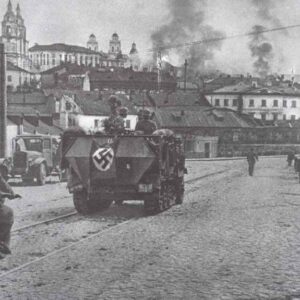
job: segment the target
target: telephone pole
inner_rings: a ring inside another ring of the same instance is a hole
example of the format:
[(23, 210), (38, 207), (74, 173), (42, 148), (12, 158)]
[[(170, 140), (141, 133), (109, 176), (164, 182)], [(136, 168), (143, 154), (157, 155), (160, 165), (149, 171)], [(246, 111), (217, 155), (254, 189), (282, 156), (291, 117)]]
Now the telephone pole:
[(185, 59), (184, 68), (184, 92), (186, 92), (186, 88), (187, 74), (187, 68), (188, 64), (187, 59)]
[(7, 125), (7, 104), (6, 83), (6, 63), (5, 48), (3, 43), (0, 43), (0, 158), (2, 158), (6, 156), (6, 147), (7, 133), (6, 129)]

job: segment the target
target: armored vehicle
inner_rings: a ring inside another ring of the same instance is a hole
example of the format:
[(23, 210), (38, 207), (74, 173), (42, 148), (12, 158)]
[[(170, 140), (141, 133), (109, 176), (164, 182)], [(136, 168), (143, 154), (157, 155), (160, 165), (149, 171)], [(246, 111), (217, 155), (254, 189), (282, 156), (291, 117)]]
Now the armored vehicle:
[(75, 133), (64, 134), (62, 142), (62, 167), (68, 169), (68, 187), (73, 196), (74, 206), (79, 213), (86, 214), (91, 212), (108, 208), (114, 200), (119, 205), (125, 200), (143, 200), (145, 209), (149, 213), (157, 213), (167, 209), (173, 205), (182, 203), (184, 194), (184, 184), (185, 162), (182, 141), (174, 136), (150, 135), (86, 135), (82, 133)]
[(20, 135), (13, 139), (13, 154), (12, 156), (10, 172), (12, 176), (21, 175), (23, 182), (28, 183), (33, 182), (36, 177), (37, 184), (41, 185), (45, 184), (46, 178), (49, 174), (59, 175), (59, 164), (60, 160), (58, 148), (59, 144), (56, 137), (54, 137), (47, 135)]

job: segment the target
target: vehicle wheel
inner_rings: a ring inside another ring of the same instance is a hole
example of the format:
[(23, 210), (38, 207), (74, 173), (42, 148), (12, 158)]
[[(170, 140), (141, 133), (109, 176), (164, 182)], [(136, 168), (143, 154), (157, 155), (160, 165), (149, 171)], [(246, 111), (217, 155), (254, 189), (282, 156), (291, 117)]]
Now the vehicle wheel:
[(76, 210), (80, 213), (85, 215), (91, 213), (92, 211), (91, 207), (88, 204), (88, 196), (86, 191), (85, 189), (81, 191), (74, 191), (73, 196), (73, 202)]
[(37, 181), (38, 185), (44, 185), (46, 182), (46, 175), (47, 175), (46, 171), (46, 167), (44, 163), (41, 163), (39, 166), (39, 167), (37, 171), (38, 172), (37, 175)]
[(88, 202), (88, 206), (90, 207), (90, 211), (93, 212), (97, 212), (102, 211), (109, 208), (113, 201), (114, 200), (107, 200), (100, 199), (102, 200), (97, 199), (97, 195), (92, 195), (89, 197), (91, 197)]
[(9, 179), (8, 172), (7, 168), (5, 167), (0, 167), (0, 173), (3, 178), (7, 181)]

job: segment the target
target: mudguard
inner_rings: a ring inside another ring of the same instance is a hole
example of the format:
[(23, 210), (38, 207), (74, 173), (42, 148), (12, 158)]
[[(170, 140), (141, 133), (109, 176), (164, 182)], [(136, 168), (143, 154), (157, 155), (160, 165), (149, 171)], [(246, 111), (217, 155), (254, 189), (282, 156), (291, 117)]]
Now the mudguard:
[(38, 158), (37, 158), (32, 162), (30, 167), (33, 168), (37, 168), (41, 163), (45, 163), (45, 164), (47, 168), (47, 164), (45, 158), (41, 157), (40, 157)]

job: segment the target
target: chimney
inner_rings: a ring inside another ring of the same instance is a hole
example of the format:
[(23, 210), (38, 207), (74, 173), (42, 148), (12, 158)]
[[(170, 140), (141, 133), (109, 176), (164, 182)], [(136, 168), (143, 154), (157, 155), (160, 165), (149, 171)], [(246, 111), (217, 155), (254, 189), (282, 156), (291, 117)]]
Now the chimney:
[(7, 104), (6, 83), (6, 64), (5, 49), (4, 44), (1, 43), (0, 46), (0, 158), (5, 157), (6, 155), (6, 147), (7, 131), (6, 126), (7, 128)]

